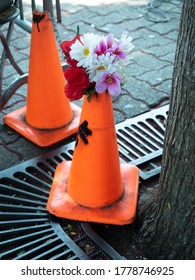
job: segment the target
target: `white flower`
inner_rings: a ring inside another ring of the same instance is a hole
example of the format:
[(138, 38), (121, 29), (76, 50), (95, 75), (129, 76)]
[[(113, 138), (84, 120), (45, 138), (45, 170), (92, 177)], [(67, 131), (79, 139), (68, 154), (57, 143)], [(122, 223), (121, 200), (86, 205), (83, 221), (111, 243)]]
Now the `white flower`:
[(97, 82), (100, 78), (106, 69), (110, 74), (112, 74), (117, 71), (118, 62), (114, 62), (115, 57), (110, 54), (111, 53), (105, 53), (107, 54), (98, 55), (100, 56), (95, 55), (92, 61), (90, 66), (87, 70), (87, 72), (89, 75), (89, 81), (92, 82)]
[(134, 45), (132, 43), (132, 37), (127, 37), (127, 34), (123, 33), (120, 40), (119, 40), (121, 44), (120, 45), (121, 49), (126, 53), (127, 53), (127, 58), (126, 56), (125, 60), (129, 60), (130, 53), (134, 47)]
[(94, 49), (96, 46), (99, 39), (100, 41), (100, 37), (99, 36), (92, 33), (87, 33), (80, 37), (80, 40), (76, 40), (76, 41), (73, 45), (72, 43), (70, 54), (71, 58), (76, 60), (78, 61), (77, 66), (81, 66), (84, 68), (88, 67), (90, 64), (94, 53)]

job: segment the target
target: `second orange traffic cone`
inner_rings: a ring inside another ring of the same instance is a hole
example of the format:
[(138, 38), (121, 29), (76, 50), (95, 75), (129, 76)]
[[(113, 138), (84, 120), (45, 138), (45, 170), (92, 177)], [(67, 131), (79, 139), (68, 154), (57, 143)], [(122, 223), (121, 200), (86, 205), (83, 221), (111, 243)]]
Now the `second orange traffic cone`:
[(35, 11), (33, 14), (32, 33), (30, 51), (29, 73), (28, 80), (27, 105), (24, 107), (9, 114), (4, 117), (4, 122), (8, 125), (39, 146), (48, 146), (57, 142), (77, 132), (81, 109), (74, 104), (71, 104), (64, 93), (65, 81), (58, 51), (54, 33), (52, 23), (47, 12), (41, 12)]
[(117, 224), (127, 224), (132, 222), (135, 218), (136, 213), (139, 177), (138, 172), (138, 168), (132, 165), (124, 164), (120, 164), (116, 136), (111, 96), (106, 92), (93, 97), (89, 103), (85, 95), (84, 98), (77, 139), (72, 161), (65, 161), (58, 165), (56, 171), (47, 205), (48, 211), (57, 216), (70, 219), (95, 222)]

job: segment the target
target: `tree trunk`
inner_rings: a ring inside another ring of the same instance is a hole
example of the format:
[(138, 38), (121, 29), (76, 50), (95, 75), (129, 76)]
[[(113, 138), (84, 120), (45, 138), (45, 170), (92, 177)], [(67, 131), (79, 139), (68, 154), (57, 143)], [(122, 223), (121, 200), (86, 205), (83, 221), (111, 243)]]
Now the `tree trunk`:
[[(191, 0), (184, 0), (182, 11), (178, 38), (173, 75), (171, 99), (166, 131), (161, 173), (159, 183), (154, 194), (153, 192), (149, 202), (147, 203), (148, 207), (143, 211), (146, 213), (141, 213), (144, 220), (140, 231), (142, 235), (142, 249), (148, 259), (195, 259), (195, 1)], [(143, 204), (144, 200), (139, 202)]]

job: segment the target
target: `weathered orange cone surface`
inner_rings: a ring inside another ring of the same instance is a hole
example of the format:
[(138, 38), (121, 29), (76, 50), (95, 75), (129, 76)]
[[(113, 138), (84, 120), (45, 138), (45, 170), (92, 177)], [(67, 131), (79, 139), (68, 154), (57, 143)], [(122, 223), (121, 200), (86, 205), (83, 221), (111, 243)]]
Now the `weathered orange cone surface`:
[(47, 12), (39, 12), (35, 11), (33, 14), (32, 33), (30, 51), (29, 71), (28, 82), (27, 102), (26, 106), (9, 114), (4, 117), (4, 122), (8, 125), (39, 146), (48, 146), (61, 140), (77, 132), (80, 115), (80, 108), (72, 103), (71, 105), (64, 92), (65, 81), (53, 29), (52, 23)]
[(126, 164), (120, 165), (116, 136), (111, 96), (107, 93), (103, 93), (93, 97), (89, 103), (86, 96), (84, 98), (76, 144), (72, 161), (65, 161), (58, 165), (56, 171), (47, 205), (48, 211), (57, 216), (76, 220), (116, 224), (126, 224), (130, 223), (135, 219), (137, 203), (139, 175), (138, 168), (134, 166)]

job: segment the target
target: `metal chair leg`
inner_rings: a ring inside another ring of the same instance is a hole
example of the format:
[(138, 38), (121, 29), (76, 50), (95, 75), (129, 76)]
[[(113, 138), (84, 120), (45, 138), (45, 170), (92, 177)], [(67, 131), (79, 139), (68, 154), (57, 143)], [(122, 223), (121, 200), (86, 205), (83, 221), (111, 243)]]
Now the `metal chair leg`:
[[(0, 31), (0, 38), (2, 42), (4, 48), (3, 53), (1, 59), (1, 64), (2, 68), (4, 67), (4, 63), (6, 56), (7, 53), (7, 57), (10, 61), (13, 66), (17, 72), (21, 75), (23, 74), (23, 72), (19, 66), (18, 66), (13, 57), (9, 48), (8, 42), (4, 36), (1, 30)], [(10, 32), (13, 27), (13, 22), (11, 22), (10, 24), (10, 28), (9, 30)]]
[(0, 105), (0, 110), (1, 112), (9, 100), (21, 86), (28, 83), (28, 73), (26, 73), (22, 75), (14, 81), (6, 88), (2, 97), (1, 96)]
[(56, 7), (57, 19), (58, 23), (61, 23), (61, 11), (60, 4), (60, 0), (56, 0)]

